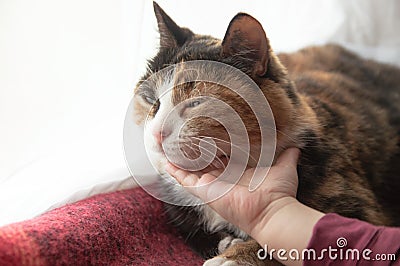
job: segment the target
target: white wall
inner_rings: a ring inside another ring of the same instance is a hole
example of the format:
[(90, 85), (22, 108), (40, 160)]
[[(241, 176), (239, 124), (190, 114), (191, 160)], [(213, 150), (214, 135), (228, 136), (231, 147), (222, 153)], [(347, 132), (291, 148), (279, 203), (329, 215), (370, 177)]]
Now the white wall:
[(22, 207), (33, 214), (68, 196), (74, 191), (91, 186), (96, 183), (119, 179), (130, 174), (125, 167), (122, 145), (122, 131), (125, 112), (130, 99), (135, 82), (137, 48), (140, 32), (143, 5), (143, 1), (108, 1), (86, 0), (82, 1), (24, 0), (0, 1), (0, 222), (24, 217), (24, 212), (19, 217)]

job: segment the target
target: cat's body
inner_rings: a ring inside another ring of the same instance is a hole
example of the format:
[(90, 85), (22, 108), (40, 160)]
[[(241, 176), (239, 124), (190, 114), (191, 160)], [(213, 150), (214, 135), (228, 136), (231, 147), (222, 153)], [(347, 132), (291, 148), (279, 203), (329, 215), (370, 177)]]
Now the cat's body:
[[(400, 178), (400, 69), (363, 59), (338, 46), (332, 45), (306, 48), (296, 53), (275, 56), (269, 46), (268, 40), (249, 34), (253, 31), (263, 32), (261, 25), (248, 15), (240, 14), (232, 20), (223, 42), (208, 36), (195, 35), (186, 29), (179, 28), (156, 4), (155, 9), (161, 36), (161, 48), (158, 54), (148, 65), (152, 73), (170, 64), (199, 59), (223, 62), (238, 68), (247, 74), (255, 81), (269, 101), (276, 121), (277, 133), (277, 154), (287, 147), (296, 146), (302, 150), (299, 166), (299, 182), (298, 199), (307, 205), (324, 212), (335, 212), (345, 216), (358, 218), (375, 224), (400, 225)], [(219, 241), (230, 235), (246, 239), (246, 235), (225, 221), (207, 206), (185, 207), (166, 204), (167, 209), (173, 221), (186, 237), (188, 242), (204, 256), (209, 257), (217, 254)], [(227, 260), (256, 265), (265, 263), (256, 259), (257, 244), (251, 240), (227, 248), (222, 255)], [(186, 204), (200, 201), (171, 182), (165, 182), (163, 189), (165, 196)], [(244, 55), (252, 57), (247, 63), (240, 62), (243, 56), (235, 56), (243, 49), (251, 48), (257, 52)], [(152, 114), (156, 122), (158, 113), (163, 113), (164, 103), (160, 100), (157, 107), (153, 107)], [(138, 98), (137, 111), (140, 121), (144, 120), (139, 107), (144, 104)], [(160, 155), (160, 171), (166, 160)], [(257, 146), (257, 138), (253, 138), (252, 147)], [(219, 253), (226, 248), (220, 245)]]
[[(329, 45), (318, 47), (310, 47), (293, 54), (283, 54), (278, 57), (288, 70), (290, 79), (294, 82), (298, 93), (316, 113), (318, 125), (305, 139), (302, 158), (299, 165), (301, 181), (298, 197), (308, 205), (326, 212), (335, 212), (379, 224), (400, 225), (400, 206), (396, 206), (400, 201), (400, 197), (397, 192), (400, 187), (400, 84), (399, 69), (391, 66), (364, 59), (338, 46)], [(373, 203), (377, 200), (387, 208), (377, 205), (377, 212), (383, 212), (388, 219), (371, 214)], [(397, 207), (397, 211), (385, 211), (390, 205)], [(316, 165), (324, 166), (315, 170)], [(372, 191), (376, 198), (368, 194)]]
[[(368, 221), (375, 224), (400, 226), (400, 161), (399, 152), (400, 122), (400, 71), (396, 68), (363, 59), (335, 45), (306, 48), (296, 53), (278, 55), (282, 63), (287, 66), (289, 75), (296, 85), (298, 96), (304, 99), (316, 113), (317, 123), (296, 140), (297, 146), (302, 147), (302, 153), (298, 168), (300, 183), (297, 197), (307, 205), (324, 212), (335, 212), (342, 215)], [(193, 213), (193, 207), (182, 207), (168, 204), (167, 208), (171, 218), (188, 240), (205, 256), (216, 255), (219, 241), (229, 234), (239, 237), (244, 236), (208, 210), (204, 213), (205, 206)], [(177, 195), (167, 190), (167, 195)], [(395, 150), (397, 155), (393, 156)]]

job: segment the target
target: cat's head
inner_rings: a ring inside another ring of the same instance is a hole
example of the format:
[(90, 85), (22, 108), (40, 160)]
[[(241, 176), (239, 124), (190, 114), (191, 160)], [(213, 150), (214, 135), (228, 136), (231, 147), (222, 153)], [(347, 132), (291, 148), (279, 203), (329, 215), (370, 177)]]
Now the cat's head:
[[(142, 81), (136, 86), (134, 100), (135, 116), (138, 124), (145, 123), (145, 142), (148, 150), (159, 163), (158, 167), (161, 172), (166, 160), (165, 153), (173, 154), (182, 151), (185, 156), (193, 159), (199, 156), (199, 141), (205, 137), (211, 137), (218, 146), (217, 153), (218, 158), (231, 155), (232, 144), (232, 135), (238, 134), (235, 124), (243, 123), (250, 140), (250, 153), (253, 158), (249, 160), (248, 165), (254, 165), (259, 155), (261, 138), (260, 127), (253, 111), (243, 98), (229, 88), (217, 83), (191, 80), (200, 72), (217, 71), (218, 66), (204, 66), (194, 71), (184, 71), (185, 66), (173, 67), (151, 82), (144, 86)], [(268, 99), (270, 107), (265, 102), (261, 102), (261, 106), (272, 110), (278, 132), (282, 132), (291, 119), (292, 108), (296, 101), (296, 95), (292, 90), (292, 83), (288, 80), (286, 70), (281, 64), (273, 52), (262, 26), (256, 19), (249, 15), (240, 12), (233, 18), (228, 26), (225, 36), (222, 41), (211, 36), (197, 35), (190, 30), (179, 26), (154, 2), (154, 8), (160, 35), (160, 48), (156, 56), (148, 62), (148, 69), (142, 80), (148, 79), (155, 73), (172, 65), (197, 60), (205, 60), (222, 63), (233, 67), (245, 73), (259, 87), (255, 88), (239, 80), (236, 75), (223, 75), (222, 79), (228, 82), (235, 80), (242, 93), (248, 98), (259, 98), (260, 93)], [(226, 103), (239, 115), (235, 117), (217, 106), (211, 99), (218, 99)], [(229, 124), (234, 132), (228, 132), (223, 123)], [(204, 113), (212, 115), (214, 119), (207, 117)], [(271, 140), (271, 144), (275, 145), (275, 140)], [(277, 133), (278, 143), (280, 137)]]

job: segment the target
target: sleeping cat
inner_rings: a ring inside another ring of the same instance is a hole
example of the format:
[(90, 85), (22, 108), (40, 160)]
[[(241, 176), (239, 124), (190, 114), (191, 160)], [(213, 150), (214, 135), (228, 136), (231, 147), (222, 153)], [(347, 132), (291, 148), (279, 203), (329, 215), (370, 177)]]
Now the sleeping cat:
[[(220, 62), (244, 71), (257, 85), (269, 102), (275, 120), (276, 130), (276, 157), (284, 149), (292, 146), (299, 147), (302, 152), (298, 167), (299, 179), (298, 199), (307, 205), (324, 212), (335, 212), (345, 216), (361, 219), (378, 225), (400, 225), (400, 93), (400, 70), (392, 66), (363, 59), (339, 46), (333, 45), (306, 48), (296, 53), (274, 55), (261, 23), (249, 15), (240, 13), (233, 18), (222, 41), (210, 36), (198, 35), (186, 28), (179, 27), (155, 2), (154, 7), (160, 34), (160, 48), (157, 55), (148, 62), (148, 70), (142, 80), (146, 79), (152, 74), (170, 65), (199, 59)], [(145, 124), (145, 141), (151, 150), (160, 173), (165, 173), (164, 167), (167, 160), (163, 148), (174, 152), (180, 149), (170, 136), (180, 129), (179, 140), (183, 142), (189, 137), (199, 139), (205, 136), (218, 140), (217, 145), (229, 155), (229, 139), (220, 124), (207, 118), (189, 120), (183, 129), (174, 128), (174, 123), (161, 130), (160, 123), (171, 110), (180, 103), (201, 95), (216, 97), (230, 103), (245, 123), (249, 135), (252, 157), (259, 156), (260, 135), (255, 117), (237, 96), (221, 86), (193, 82), (180, 86), (174, 84), (179, 78), (179, 70), (175, 69), (153, 87), (141, 86), (142, 81), (136, 86), (134, 99), (135, 115), (138, 124)], [(191, 246), (206, 258), (219, 257), (207, 261), (205, 265), (221, 265), (229, 261), (233, 265), (268, 265), (276, 262), (259, 260), (257, 256), (258, 244), (243, 232), (223, 219), (206, 205), (187, 207), (200, 201), (170, 180), (160, 187), (165, 198), (172, 198), (181, 205), (165, 204), (168, 214)], [(200, 101), (192, 101), (180, 115), (213, 107)], [(250, 96), (255, 92), (248, 88), (246, 93)], [(171, 179), (166, 174), (161, 180)], [(171, 85), (172, 91), (164, 90)], [(197, 147), (188, 147), (193, 151)], [(249, 160), (249, 166), (255, 165)]]

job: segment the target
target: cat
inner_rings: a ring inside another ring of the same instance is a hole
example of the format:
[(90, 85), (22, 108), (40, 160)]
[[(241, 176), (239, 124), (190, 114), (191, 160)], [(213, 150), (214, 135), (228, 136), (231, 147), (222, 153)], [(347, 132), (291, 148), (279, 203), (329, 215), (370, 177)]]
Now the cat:
[[(177, 86), (170, 92), (160, 97), (166, 85), (173, 86), (179, 71), (170, 72), (168, 77), (153, 88), (141, 86), (143, 80), (170, 65), (199, 59), (224, 63), (243, 71), (257, 84), (269, 103), (276, 123), (276, 157), (285, 149), (293, 146), (301, 149), (301, 156), (298, 166), (299, 182), (298, 199), (306, 205), (326, 213), (335, 212), (341, 215), (361, 219), (377, 225), (400, 225), (400, 108), (400, 70), (393, 66), (365, 59), (337, 45), (331, 44), (306, 48), (294, 53), (274, 54), (262, 25), (254, 17), (241, 12), (232, 19), (222, 40), (209, 36), (194, 34), (191, 30), (179, 26), (153, 1), (160, 37), (160, 48), (156, 56), (148, 61), (148, 70), (136, 87), (134, 95), (134, 106), (136, 122), (145, 125), (145, 141), (152, 150), (159, 172), (165, 173), (164, 167), (167, 160), (160, 143), (167, 149), (178, 150), (176, 143), (169, 143), (169, 135), (178, 130), (169, 124), (169, 132), (161, 132), (159, 123), (174, 106), (197, 95), (213, 95), (231, 103), (246, 125), (251, 142), (251, 154), (258, 158), (260, 141), (254, 115), (245, 108), (237, 97), (223, 88), (210, 88), (204, 83), (191, 82), (183, 86)], [(260, 246), (242, 231), (223, 219), (206, 205), (184, 206), (202, 202), (177, 185), (166, 175), (162, 179), (161, 194), (181, 205), (166, 204), (166, 209), (172, 221), (185, 237), (188, 243), (206, 259), (205, 265), (221, 265), (226, 262), (230, 265), (269, 265), (277, 262), (259, 260), (256, 255)], [(189, 121), (187, 133), (196, 137), (207, 136), (229, 141), (221, 126), (205, 119)], [(197, 109), (206, 108), (203, 103), (194, 101), (190, 107), (193, 112)], [(248, 88), (247, 92), (250, 96), (254, 91)]]

